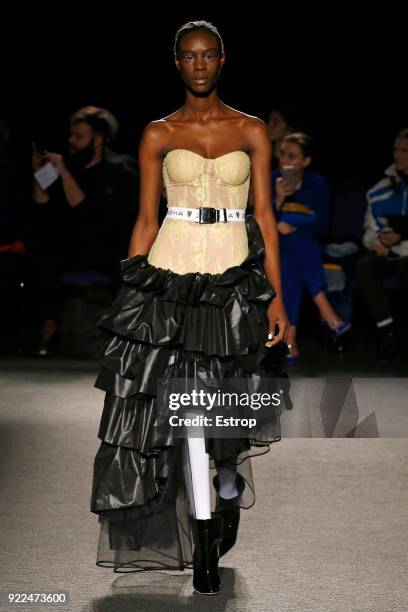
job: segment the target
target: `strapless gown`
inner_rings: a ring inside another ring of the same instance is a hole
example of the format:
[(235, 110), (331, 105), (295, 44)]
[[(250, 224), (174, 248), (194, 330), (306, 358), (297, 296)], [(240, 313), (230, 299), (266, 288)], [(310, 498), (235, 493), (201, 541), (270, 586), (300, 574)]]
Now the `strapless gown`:
[[(95, 458), (90, 511), (97, 514), (100, 527), (96, 564), (121, 573), (165, 568), (178, 570), (192, 566), (192, 539), (190, 529), (188, 499), (183, 471), (181, 438), (160, 435), (155, 427), (157, 416), (157, 379), (195, 377), (205, 374), (216, 379), (258, 376), (280, 379), (288, 377), (282, 366), (282, 352), (278, 347), (269, 350), (264, 344), (268, 329), (267, 308), (275, 293), (259, 263), (264, 253), (264, 243), (260, 229), (253, 216), (247, 216), (245, 222), (203, 224), (166, 217), (148, 254), (121, 260), (121, 287), (111, 307), (97, 323), (106, 340), (95, 385), (106, 393), (98, 434), (101, 443)], [(250, 156), (239, 150), (211, 160), (186, 149), (174, 149), (163, 160), (163, 174), (168, 206), (246, 209), (251, 173)], [(237, 457), (237, 469), (246, 481), (240, 507), (249, 508), (256, 502), (250, 457), (268, 452), (270, 444), (281, 439), (280, 408), (276, 408), (264, 430), (258, 430), (249, 438), (205, 438), (211, 470), (215, 470), (215, 461)]]

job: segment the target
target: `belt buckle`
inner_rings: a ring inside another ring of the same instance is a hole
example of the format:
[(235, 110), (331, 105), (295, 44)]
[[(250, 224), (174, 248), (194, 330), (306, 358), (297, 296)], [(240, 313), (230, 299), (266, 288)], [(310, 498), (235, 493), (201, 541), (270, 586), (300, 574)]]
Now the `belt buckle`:
[(199, 207), (199, 223), (214, 223), (219, 221), (224, 222), (228, 222), (227, 213), (225, 208), (221, 209), (217, 209), (212, 207)]
[(217, 212), (215, 208), (211, 207), (200, 207), (199, 210), (199, 223), (215, 223), (217, 220)]

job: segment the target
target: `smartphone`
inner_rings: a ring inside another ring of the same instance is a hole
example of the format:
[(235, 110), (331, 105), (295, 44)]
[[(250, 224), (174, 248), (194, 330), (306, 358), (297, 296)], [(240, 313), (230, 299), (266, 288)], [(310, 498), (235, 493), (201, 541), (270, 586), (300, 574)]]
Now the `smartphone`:
[(45, 155), (45, 151), (43, 147), (36, 145), (38, 144), (32, 141), (31, 143), (33, 150), (41, 155)]
[(281, 174), (284, 180), (289, 184), (292, 189), (293, 192), (297, 191), (296, 190), (296, 186), (297, 178), (295, 168), (292, 166), (283, 166), (281, 169)]

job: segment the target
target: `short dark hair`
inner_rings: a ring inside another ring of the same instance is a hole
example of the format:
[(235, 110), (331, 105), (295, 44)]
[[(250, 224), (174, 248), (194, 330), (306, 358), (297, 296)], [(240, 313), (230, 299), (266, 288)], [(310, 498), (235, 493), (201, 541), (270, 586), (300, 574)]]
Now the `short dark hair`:
[(194, 31), (203, 30), (208, 32), (216, 36), (218, 40), (221, 53), (224, 53), (224, 45), (223, 40), (217, 28), (211, 23), (202, 19), (197, 21), (192, 21), (188, 22), (181, 26), (177, 32), (175, 37), (174, 48), (174, 54), (177, 56), (179, 49), (180, 44), (182, 37), (189, 33)]
[(301, 149), (304, 157), (313, 157), (314, 144), (312, 138), (307, 134), (303, 132), (295, 132), (285, 136), (282, 140), (282, 143), (287, 142), (293, 143), (298, 145)]
[(303, 120), (298, 110), (294, 105), (277, 105), (269, 109), (267, 117), (267, 123), (273, 113), (278, 113), (282, 118), (285, 122), (290, 130), (294, 132), (299, 132), (303, 131), (304, 125)]
[(118, 129), (118, 122), (112, 113), (106, 109), (93, 106), (87, 106), (80, 109), (70, 116), (70, 126), (82, 122), (87, 123), (94, 131), (103, 136), (104, 141), (106, 144), (110, 144), (115, 141)]
[(397, 138), (402, 138), (400, 137), (407, 138), (408, 138), (408, 128), (403, 128), (405, 129), (400, 130), (398, 134), (397, 133)]

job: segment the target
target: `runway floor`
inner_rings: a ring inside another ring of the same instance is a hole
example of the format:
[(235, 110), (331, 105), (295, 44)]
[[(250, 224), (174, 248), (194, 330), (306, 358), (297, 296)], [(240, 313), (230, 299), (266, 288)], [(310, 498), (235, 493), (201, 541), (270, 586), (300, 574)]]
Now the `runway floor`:
[[(56, 610), (110, 612), (181, 610), (334, 612), (367, 611), (408, 611), (408, 446), (404, 412), (394, 413), (387, 419), (379, 408), (375, 421), (360, 412), (354, 427), (337, 430), (341, 419), (330, 429), (321, 413), (325, 435), (319, 437), (320, 425), (312, 409), (307, 420), (299, 418), (299, 409), (284, 415), (283, 439), (272, 446), (269, 454), (252, 460), (257, 496), (255, 507), (242, 512), (238, 544), (221, 560), (223, 592), (214, 598), (192, 594), (191, 571), (169, 576), (166, 572), (122, 575), (94, 565), (99, 530), (96, 516), (88, 510), (94, 456), (100, 442), (96, 437), (104, 394), (93, 387), (98, 365), (93, 361), (66, 359), (1, 358), (0, 460), (1, 470), (1, 610)], [(314, 346), (304, 347), (303, 364), (292, 370), (292, 377), (331, 377), (390, 378), (406, 384), (405, 359), (386, 367), (377, 365), (370, 352), (364, 354), (357, 348), (342, 356), (325, 354)], [(16, 606), (5, 601), (8, 592), (29, 593), (33, 592), (68, 593), (69, 604)], [(363, 415), (366, 428), (358, 426)], [(398, 430), (398, 418), (404, 426)]]

